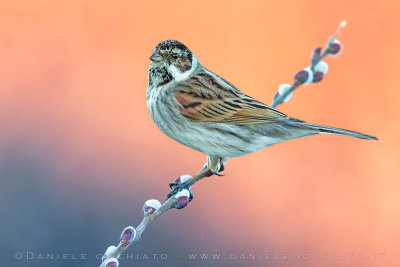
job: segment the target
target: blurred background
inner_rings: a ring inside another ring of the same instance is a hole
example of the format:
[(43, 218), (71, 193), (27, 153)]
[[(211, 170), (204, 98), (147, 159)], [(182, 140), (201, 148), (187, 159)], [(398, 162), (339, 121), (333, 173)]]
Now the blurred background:
[[(325, 43), (343, 19), (349, 24), (338, 38), (345, 47), (339, 57), (326, 59), (330, 69), (322, 83), (301, 87), (289, 102), (278, 107), (279, 111), (310, 122), (360, 131), (380, 137), (379, 142), (324, 135), (292, 140), (246, 156), (229, 160), (224, 177), (213, 177), (196, 185), (192, 190), (195, 198), (186, 209), (166, 213), (148, 228), (141, 241), (129, 248), (120, 266), (361, 266), (399, 266), (400, 228), (400, 149), (399, 102), (400, 40), (399, 1), (389, 1), (243, 1), (3, 1), (0, 13), (0, 258), (3, 266), (99, 266), (99, 257), (109, 245), (117, 244), (120, 232), (127, 225), (137, 226), (142, 218), (141, 206), (152, 197), (163, 201), (169, 190), (168, 183), (182, 174), (194, 174), (205, 164), (205, 156), (168, 138), (153, 123), (148, 113), (145, 98), (149, 57), (154, 46), (161, 41), (172, 38), (182, 41), (193, 51), (203, 65), (230, 81), (246, 93), (270, 105), (280, 83), (291, 83), (295, 72), (309, 65), (311, 50)], [(221, 259), (199, 259), (200, 253), (221, 254)]]

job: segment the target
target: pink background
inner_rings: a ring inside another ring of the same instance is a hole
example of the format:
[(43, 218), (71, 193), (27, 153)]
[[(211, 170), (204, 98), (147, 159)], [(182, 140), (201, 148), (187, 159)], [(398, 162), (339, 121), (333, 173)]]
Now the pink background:
[[(141, 219), (141, 205), (149, 198), (164, 199), (170, 181), (182, 174), (193, 174), (205, 163), (205, 156), (168, 138), (154, 125), (148, 113), (145, 98), (150, 53), (158, 42), (172, 38), (182, 41), (193, 51), (203, 65), (230, 81), (247, 94), (269, 104), (280, 83), (290, 83), (294, 74), (309, 63), (311, 50), (325, 43), (343, 18), (349, 23), (339, 39), (345, 47), (340, 57), (327, 59), (330, 69), (323, 82), (300, 88), (290, 102), (277, 108), (284, 113), (310, 122), (356, 130), (380, 137), (379, 142), (324, 135), (289, 141), (241, 158), (229, 159), (224, 178), (213, 177), (193, 187), (195, 199), (183, 210), (169, 212), (150, 226), (139, 243), (129, 248), (128, 253), (168, 252), (168, 261), (142, 261), (135, 264), (184, 266), (188, 264), (230, 266), (399, 266), (400, 171), (399, 114), (400, 30), (398, 1), (239, 1), (11, 1), (2, 4), (0, 15), (0, 173), (0, 211), (4, 216), (1, 245), (5, 254), (1, 258), (10, 265), (39, 266), (67, 266), (73, 261), (17, 261), (10, 258), (14, 251), (101, 253), (117, 240), (120, 230), (127, 225), (137, 225)], [(186, 252), (240, 253), (355, 253), (384, 253), (383, 260), (352, 259), (304, 260), (184, 261)], [(91, 257), (90, 265), (100, 263)]]

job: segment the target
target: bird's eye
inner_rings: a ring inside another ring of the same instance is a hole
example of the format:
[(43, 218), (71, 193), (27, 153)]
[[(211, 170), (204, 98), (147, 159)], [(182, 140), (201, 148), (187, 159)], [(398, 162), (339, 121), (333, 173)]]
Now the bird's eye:
[(172, 58), (176, 60), (177, 58), (178, 60), (178, 56), (179, 57), (177, 53), (174, 53), (170, 56), (172, 56)]

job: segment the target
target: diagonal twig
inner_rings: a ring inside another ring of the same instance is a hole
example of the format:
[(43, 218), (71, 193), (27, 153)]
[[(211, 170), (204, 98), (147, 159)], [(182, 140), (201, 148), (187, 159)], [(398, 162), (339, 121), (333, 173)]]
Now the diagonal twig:
[[(191, 193), (188, 189), (184, 189), (172, 195), (162, 204), (156, 200), (150, 200), (145, 203), (143, 207), (144, 217), (141, 223), (137, 227), (136, 229), (130, 226), (125, 228), (122, 232), (120, 238), (120, 243), (116, 246), (110, 246), (105, 253), (102, 259), (103, 261), (100, 267), (117, 267), (119, 263), (117, 259), (127, 248), (132, 243), (141, 239), (141, 236), (149, 224), (155, 220), (166, 211), (173, 208), (180, 209), (186, 206), (191, 200)], [(211, 171), (207, 169), (203, 169), (192, 177), (188, 175), (184, 175), (176, 179), (171, 185), (171, 187), (182, 185), (180, 187), (189, 188), (197, 182), (206, 177), (213, 175)]]
[[(183, 175), (170, 184), (171, 188), (173, 189), (172, 193), (163, 204), (154, 199), (146, 201), (143, 207), (144, 217), (141, 223), (135, 228), (131, 226), (127, 227), (122, 231), (119, 244), (116, 246), (110, 246), (106, 251), (103, 257), (100, 267), (116, 267), (119, 265), (118, 258), (127, 248), (132, 243), (141, 239), (142, 234), (151, 222), (155, 220), (166, 211), (174, 208), (179, 209), (183, 208), (192, 200), (192, 195), (190, 191), (190, 187), (200, 180), (213, 174), (209, 169), (205, 168), (192, 177), (188, 175)], [(310, 82), (320, 82), (323, 78), (327, 71), (327, 64), (321, 60), (328, 55), (338, 55), (342, 48), (341, 44), (336, 38), (347, 22), (343, 21), (335, 32), (330, 38), (322, 54), (321, 53), (321, 46), (314, 50), (312, 54), (310, 67), (300, 71), (295, 75), (293, 85), (283, 84), (279, 87), (279, 91), (274, 95), (271, 107), (275, 108), (284, 102), (288, 101), (295, 89)], [(189, 188), (177, 191), (178, 188)]]
[(311, 66), (304, 69), (298, 72), (295, 76), (292, 85), (284, 84), (281, 85), (278, 92), (274, 95), (273, 100), (272, 108), (275, 108), (279, 105), (289, 100), (294, 90), (296, 90), (299, 86), (307, 84), (311, 82), (320, 82), (323, 78), (327, 71), (327, 64), (321, 61), (328, 55), (335, 56), (339, 54), (342, 49), (340, 42), (336, 38), (341, 31), (346, 25), (346, 21), (342, 21), (334, 34), (330, 38), (327, 45), (321, 55), (321, 47), (316, 48), (313, 52), (311, 58)]

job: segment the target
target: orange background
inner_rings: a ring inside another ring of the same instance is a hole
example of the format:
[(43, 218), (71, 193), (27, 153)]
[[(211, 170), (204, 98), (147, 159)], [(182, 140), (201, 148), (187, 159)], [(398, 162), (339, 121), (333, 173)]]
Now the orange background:
[[(195, 199), (184, 211), (170, 211), (152, 225), (138, 244), (127, 251), (134, 253), (146, 249), (173, 253), (194, 252), (273, 253), (385, 253), (384, 260), (302, 260), (195, 262), (191, 264), (230, 266), (340, 266), (399, 266), (400, 172), (399, 113), (400, 29), (398, 1), (98, 1), (44, 1), (10, 1), (3, 3), (0, 13), (0, 130), (1, 211), (5, 216), (4, 228), (9, 229), (2, 240), (10, 265), (19, 263), (9, 259), (14, 250), (48, 251), (56, 246), (59, 251), (102, 251), (114, 242), (125, 225), (137, 225), (141, 219), (141, 205), (148, 198), (164, 199), (170, 181), (182, 174), (193, 174), (205, 163), (205, 156), (168, 138), (154, 125), (148, 113), (145, 100), (149, 56), (157, 43), (166, 39), (178, 39), (189, 47), (203, 65), (230, 81), (247, 94), (269, 105), (280, 83), (290, 83), (297, 71), (309, 65), (311, 50), (325, 43), (343, 19), (349, 23), (339, 38), (345, 48), (339, 57), (326, 59), (330, 69), (323, 82), (298, 89), (291, 100), (277, 108), (285, 114), (314, 123), (361, 131), (379, 137), (379, 142), (324, 135), (292, 140), (244, 157), (229, 159), (224, 178), (213, 177), (193, 187)], [(183, 260), (174, 258), (166, 262), (172, 266), (187, 265)], [(42, 262), (39, 266), (64, 266), (65, 262)], [(63, 234), (57, 230), (58, 224), (63, 224)], [(38, 261), (29, 261), (27, 266), (34, 266)]]

